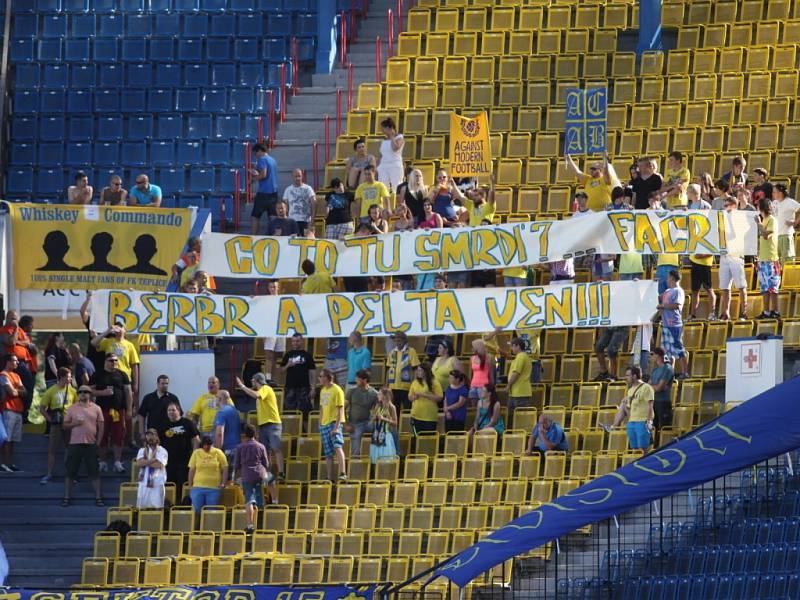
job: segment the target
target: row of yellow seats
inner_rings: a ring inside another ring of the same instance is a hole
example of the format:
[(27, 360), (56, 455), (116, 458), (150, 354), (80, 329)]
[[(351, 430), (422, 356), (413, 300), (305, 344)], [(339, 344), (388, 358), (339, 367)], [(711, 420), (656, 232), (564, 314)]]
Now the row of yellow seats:
[[(644, 52), (641, 59), (639, 75), (675, 75), (723, 73), (728, 72), (777, 71), (797, 68), (797, 43), (789, 44), (716, 47), (702, 48), (686, 48), (674, 49), (667, 52)], [(597, 59), (584, 62), (585, 76), (597, 75), (592, 71), (599, 67)], [(615, 75), (633, 75), (633, 72), (627, 74), (621, 71), (630, 67), (624, 62), (618, 64), (616, 59), (621, 53), (614, 55), (614, 67), (620, 70), (611, 72)]]
[(415, 7), (408, 11), (407, 29), (411, 32), (451, 32), (516, 31), (548, 29), (599, 28), (609, 28), (626, 29), (630, 25), (635, 28), (638, 21), (638, 5), (614, 4), (604, 4), (587, 2), (573, 5), (530, 6), (518, 7), (506, 6), (484, 7), (441, 7), (433, 9), (426, 7)]
[(711, 23), (723, 24), (735, 22), (755, 22), (763, 20), (782, 20), (800, 17), (800, 10), (796, 2), (789, 0), (712, 0), (666, 0), (662, 5), (662, 27), (679, 27), (683, 25), (705, 25)]
[(739, 46), (793, 44), (800, 43), (800, 18), (786, 21), (768, 21), (682, 26), (678, 28), (677, 39), (677, 49), (689, 48)]

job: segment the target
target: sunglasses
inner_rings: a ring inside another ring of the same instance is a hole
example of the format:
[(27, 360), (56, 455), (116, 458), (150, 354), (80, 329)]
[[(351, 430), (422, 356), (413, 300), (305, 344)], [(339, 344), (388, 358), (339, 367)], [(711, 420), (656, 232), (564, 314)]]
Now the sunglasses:
[(138, 185), (146, 184), (147, 182), (142, 180), (142, 181), (137, 180), (136, 183)]
[(83, 394), (87, 394), (91, 395), (91, 391), (79, 391), (78, 393), (79, 395)]

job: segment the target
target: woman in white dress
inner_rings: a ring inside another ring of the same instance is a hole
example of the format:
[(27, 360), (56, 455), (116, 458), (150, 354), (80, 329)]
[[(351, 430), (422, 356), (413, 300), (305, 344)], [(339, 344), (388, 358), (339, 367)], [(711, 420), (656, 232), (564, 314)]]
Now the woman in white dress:
[(160, 440), (157, 431), (151, 428), (145, 432), (145, 444), (139, 451), (136, 458), (136, 463), (138, 467), (138, 477), (139, 481), (137, 499), (137, 508), (164, 508), (166, 471), (168, 456), (167, 450), (159, 445)]
[(391, 117), (388, 117), (381, 122), (381, 130), (387, 138), (381, 143), (380, 150), (380, 156), (377, 169), (378, 180), (383, 183), (390, 191), (394, 191), (397, 187), (404, 179), (404, 167), (402, 153), (404, 142), (403, 135), (398, 133), (396, 123)]

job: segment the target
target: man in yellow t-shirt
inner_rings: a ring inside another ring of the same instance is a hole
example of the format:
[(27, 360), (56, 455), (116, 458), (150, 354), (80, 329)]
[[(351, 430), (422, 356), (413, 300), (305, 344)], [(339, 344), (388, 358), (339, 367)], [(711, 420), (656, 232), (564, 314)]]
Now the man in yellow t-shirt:
[(570, 155), (566, 156), (567, 167), (574, 173), (581, 187), (579, 188), (588, 196), (588, 208), (593, 211), (602, 212), (612, 201), (611, 190), (619, 183), (610, 164), (607, 152), (602, 163), (594, 162), (589, 166), (589, 174), (585, 173), (580, 170)]
[(320, 420), (319, 429), (322, 446), (322, 453), (326, 459), (327, 474), (329, 480), (334, 481), (333, 464), (335, 456), (339, 468), (338, 481), (347, 480), (345, 457), (343, 450), (344, 441), (342, 432), (345, 421), (345, 397), (343, 389), (335, 383), (332, 372), (327, 369), (322, 369), (318, 376), (320, 387)]
[(217, 377), (213, 376), (208, 379), (207, 386), (208, 392), (203, 394), (198, 397), (186, 417), (193, 420), (198, 423), (198, 429), (201, 435), (211, 435), (214, 430), (214, 422), (218, 409), (217, 396), (220, 390), (220, 383)]
[(664, 175), (664, 180), (660, 191), (666, 202), (668, 208), (683, 207), (687, 206), (688, 200), (686, 191), (691, 179), (691, 173), (683, 164), (684, 155), (680, 152), (672, 152), (668, 155), (667, 164), (667, 169)]
[(690, 254), (691, 272), (691, 281), (692, 301), (689, 319), (695, 319), (700, 303), (700, 291), (704, 289), (707, 295), (708, 309), (708, 320), (716, 320), (715, 305), (716, 307), (716, 295), (713, 289), (711, 272), (714, 260), (713, 255), (707, 254)]
[(518, 408), (532, 406), (532, 388), (531, 383), (532, 363), (531, 358), (525, 350), (525, 343), (521, 338), (516, 337), (510, 340), (510, 348), (513, 359), (509, 368), (508, 383), (508, 417), (509, 427), (513, 426), (513, 419), (514, 411)]
[(276, 396), (273, 389), (267, 383), (266, 376), (262, 373), (255, 373), (251, 379), (251, 387), (247, 387), (240, 378), (236, 378), (237, 388), (256, 401), (257, 422), (260, 442), (264, 445), (267, 451), (273, 453), (277, 471), (276, 479), (280, 482), (284, 480), (284, 467), (282, 449), (282, 421), (280, 415)]
[(392, 209), (391, 204), (391, 196), (390, 192), (382, 182), (376, 181), (375, 176), (375, 170), (371, 165), (367, 165), (362, 171), (363, 181), (356, 190), (353, 203), (354, 217), (361, 220), (369, 220), (369, 207), (374, 204), (382, 208), (385, 215)]
[(627, 429), (630, 449), (646, 449), (650, 446), (652, 435), (652, 426), (654, 415), (654, 389), (647, 383), (641, 381), (641, 371), (639, 367), (631, 366), (626, 371), (627, 392), (621, 403), (612, 427), (618, 427), (627, 416), (628, 420)]
[(489, 188), (477, 187), (468, 191), (465, 196), (463, 202), (468, 214), (468, 225), (472, 227), (479, 226), (484, 220), (492, 222), (496, 210), (494, 184), (494, 175), (492, 175)]
[(125, 326), (119, 322), (98, 334), (91, 340), (91, 344), (103, 354), (114, 354), (118, 359), (117, 368), (125, 373), (131, 381), (131, 388), (134, 398), (137, 398), (138, 390), (139, 370), (140, 358), (135, 345), (125, 338)]
[(46, 484), (52, 479), (55, 463), (56, 453), (65, 446), (64, 431), (62, 427), (64, 413), (68, 407), (77, 402), (77, 390), (73, 387), (72, 373), (68, 367), (58, 367), (57, 372), (57, 383), (48, 388), (40, 397), (39, 406), (40, 411), (50, 425), (48, 444), (47, 473), (40, 480), (40, 484)]
[(323, 294), (335, 292), (336, 286), (335, 280), (329, 273), (322, 271), (317, 271), (316, 266), (313, 261), (307, 259), (302, 262), (301, 268), (307, 277), (301, 287), (301, 294)]

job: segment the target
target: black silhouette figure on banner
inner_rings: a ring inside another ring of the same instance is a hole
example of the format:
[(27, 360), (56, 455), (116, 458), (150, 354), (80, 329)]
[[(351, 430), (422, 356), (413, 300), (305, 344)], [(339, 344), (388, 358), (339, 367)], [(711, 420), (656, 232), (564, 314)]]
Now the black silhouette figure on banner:
[(109, 272), (120, 272), (120, 268), (108, 262), (108, 256), (112, 249), (114, 238), (109, 232), (100, 232), (91, 237), (91, 251), (94, 257), (93, 262), (81, 268), (82, 271)]
[(61, 230), (49, 231), (44, 240), (42, 247), (47, 258), (46, 264), (39, 268), (40, 271), (75, 271), (79, 269), (67, 264), (64, 261), (64, 256), (68, 253), (70, 248), (67, 237)]
[(165, 276), (168, 274), (163, 270), (150, 263), (151, 260), (158, 251), (155, 238), (149, 234), (144, 234), (137, 237), (133, 247), (133, 250), (136, 257), (136, 264), (130, 266), (124, 269), (122, 272)]

